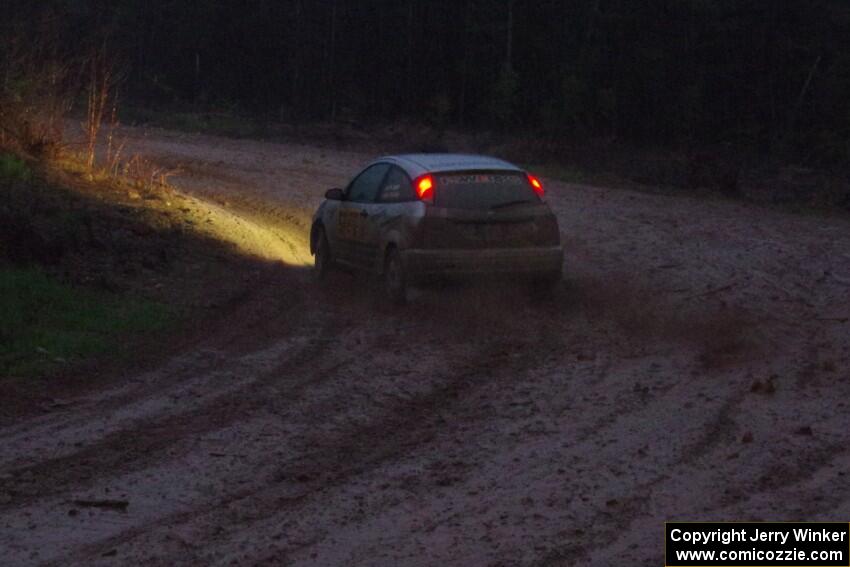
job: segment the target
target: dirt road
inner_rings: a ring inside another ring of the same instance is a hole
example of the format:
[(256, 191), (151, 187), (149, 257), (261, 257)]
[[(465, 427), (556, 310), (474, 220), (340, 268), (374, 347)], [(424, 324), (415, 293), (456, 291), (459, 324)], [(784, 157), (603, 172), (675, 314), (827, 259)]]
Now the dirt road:
[(567, 284), (552, 302), (532, 301), (521, 288), (492, 287), (421, 291), (404, 311), (383, 309), (365, 281), (340, 274), (330, 291), (316, 290), (296, 258), (306, 261), (306, 215), (328, 187), (341, 184), (372, 156), (324, 149), (155, 131), (127, 130), (133, 150), (183, 169), (173, 183), (202, 198), (253, 212), (286, 242), (293, 267), (261, 277), (252, 293), (195, 345), (150, 371), (128, 374), (103, 391), (63, 400), (42, 415), (0, 427), (0, 547), (3, 564), (533, 565), (661, 565), (664, 520), (847, 520), (850, 516), (850, 223), (847, 219), (789, 215), (734, 202), (656, 195), (547, 181), (548, 198), (559, 216), (567, 253)]

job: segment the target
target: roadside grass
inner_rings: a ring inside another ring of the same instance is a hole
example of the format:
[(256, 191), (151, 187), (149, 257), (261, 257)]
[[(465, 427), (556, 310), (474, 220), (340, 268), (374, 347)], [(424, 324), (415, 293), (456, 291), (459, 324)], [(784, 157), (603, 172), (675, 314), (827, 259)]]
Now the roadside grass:
[(526, 170), (530, 171), (539, 176), (554, 179), (562, 182), (576, 184), (593, 184), (595, 178), (586, 171), (577, 167), (555, 163), (545, 163), (541, 164), (531, 164), (524, 166)]
[(675, 193), (675, 191), (665, 186), (644, 185), (628, 179), (613, 173), (599, 173), (592, 170), (575, 164), (561, 163), (553, 161), (536, 163), (522, 164), (523, 168), (542, 178), (554, 181), (569, 184), (635, 190), (650, 193)]
[(136, 122), (184, 132), (209, 134), (235, 138), (261, 138), (264, 134), (264, 129), (262, 124), (251, 117), (228, 111), (212, 112), (198, 112), (178, 111), (172, 112), (152, 110), (143, 108), (129, 108), (124, 111), (125, 120), (130, 123)]
[(41, 375), (63, 364), (75, 362), (85, 357), (110, 351), (121, 353), (128, 343), (124, 340), (133, 335), (166, 329), (173, 316), (165, 305), (149, 300), (66, 284), (36, 268), (0, 268), (0, 375), (22, 377)]
[(192, 330), (192, 320), (216, 320), (218, 308), (245, 296), (254, 280), (282, 267), (299, 269), (301, 256), (287, 243), (281, 242), (281, 229), (261, 218), (249, 219), (215, 204), (183, 194), (166, 182), (162, 168), (149, 170), (143, 178), (122, 168), (118, 173), (82, 168), (79, 156), (68, 152), (56, 159), (37, 163), (3, 154), (0, 176), (0, 388), (19, 383), (40, 389), (76, 377), (91, 362), (99, 368), (116, 367), (157, 354), (174, 337)]
[(198, 304), (230, 292), (226, 283), (211, 291), (211, 284), (235, 266), (231, 249), (193, 228), (202, 222), (196, 206), (157, 184), (141, 192), (133, 179), (86, 174), (73, 168), (76, 160), (32, 165), (10, 154), (0, 154), (0, 382), (39, 383), (33, 378), (50, 378), (77, 371), (80, 362), (133, 360), (138, 349), (150, 349), (163, 337), (171, 336), (199, 311)]

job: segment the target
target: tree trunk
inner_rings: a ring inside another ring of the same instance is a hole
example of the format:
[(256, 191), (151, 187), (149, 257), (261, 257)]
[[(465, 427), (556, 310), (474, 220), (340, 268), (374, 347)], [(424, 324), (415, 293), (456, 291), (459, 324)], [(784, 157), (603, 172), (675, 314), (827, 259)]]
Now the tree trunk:
[(514, 0), (508, 0), (507, 36), (506, 46), (505, 65), (506, 69), (512, 69), (513, 38), (513, 14)]
[(413, 86), (414, 82), (413, 77), (414, 70), (413, 65), (414, 33), (414, 0), (408, 0), (407, 27), (407, 47), (406, 70), (406, 86), (407, 100), (406, 102), (408, 111), (412, 110), (414, 97)]
[(465, 115), (469, 68), (470, 70), (470, 61), (469, 36), (471, 32), (472, 20), (472, 0), (466, 0), (464, 19), (466, 32), (463, 45), (463, 55), (461, 73), (461, 88), (458, 106), (458, 121), (462, 126), (465, 122)]
[(335, 52), (336, 34), (337, 4), (336, 0), (332, 0), (331, 9), (330, 45), (329, 60), (329, 81), (331, 101), (331, 121), (336, 121), (337, 106), (335, 84)]
[(300, 102), (299, 91), (299, 86), (301, 67), (302, 45), (301, 46), (302, 36), (301, 30), (302, 24), (302, 4), (301, 0), (296, 0), (294, 12), (295, 26), (295, 33), (293, 34), (294, 42), (292, 50), (292, 63), (291, 84), (290, 107), (294, 110), (298, 111)]

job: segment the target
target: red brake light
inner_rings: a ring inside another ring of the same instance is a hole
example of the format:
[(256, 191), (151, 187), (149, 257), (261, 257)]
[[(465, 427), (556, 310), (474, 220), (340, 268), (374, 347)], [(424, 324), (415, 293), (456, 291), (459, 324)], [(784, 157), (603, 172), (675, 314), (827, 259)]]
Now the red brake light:
[(528, 179), (534, 190), (540, 197), (544, 197), (544, 189), (542, 183), (537, 178), (530, 174), (527, 174)]
[(429, 175), (419, 178), (416, 184), (416, 192), (419, 199), (424, 201), (432, 202), (434, 189), (433, 186), (433, 178)]

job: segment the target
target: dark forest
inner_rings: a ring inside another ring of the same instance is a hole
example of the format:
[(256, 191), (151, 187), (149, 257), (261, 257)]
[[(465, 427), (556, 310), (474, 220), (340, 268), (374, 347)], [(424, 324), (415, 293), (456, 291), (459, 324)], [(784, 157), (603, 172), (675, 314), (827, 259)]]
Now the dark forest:
[(139, 1), (52, 0), (48, 2), (13, 2), (4, 9), (3, 42), (28, 42), (34, 37), (71, 57), (81, 57), (95, 46), (105, 46), (122, 63), (125, 97), (138, 104), (230, 109), (290, 122), (326, 120), (384, 122), (405, 118), (447, 126), (532, 133), (557, 139), (589, 136), (644, 144), (731, 145), (763, 155), (781, 155), (811, 166), (837, 165), (847, 160), (850, 136), (850, 5), (840, 0), (791, 0), (784, 2), (745, 0), (575, 0), (553, 1), (501, 0), (367, 0)]

